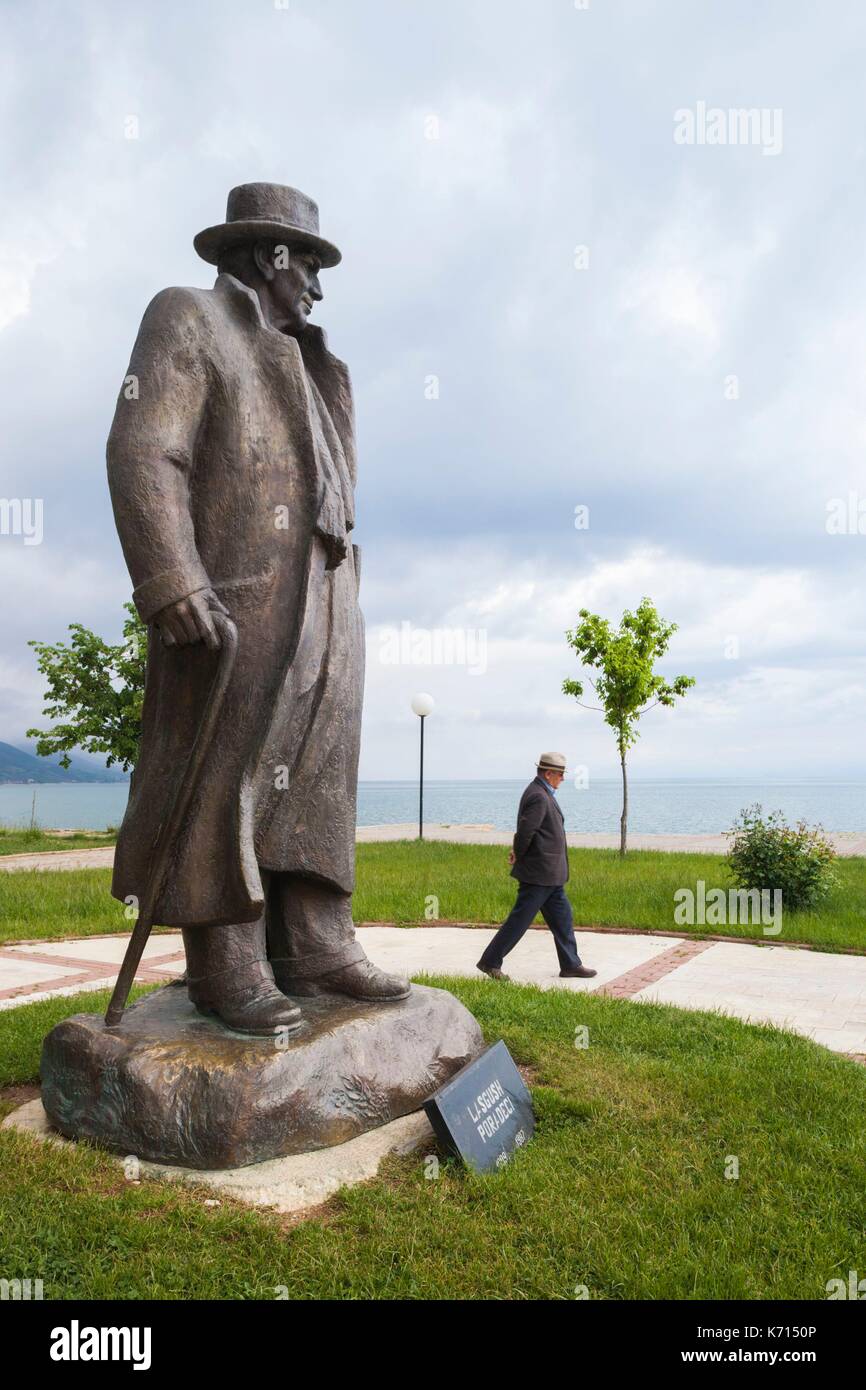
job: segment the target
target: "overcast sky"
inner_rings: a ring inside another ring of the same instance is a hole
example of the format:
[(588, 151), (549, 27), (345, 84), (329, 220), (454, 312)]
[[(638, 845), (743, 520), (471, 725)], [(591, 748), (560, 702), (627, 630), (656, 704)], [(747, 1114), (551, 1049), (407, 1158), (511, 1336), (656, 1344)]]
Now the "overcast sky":
[[(647, 594), (679, 628), (662, 671), (695, 675), (698, 684), (674, 712), (652, 711), (631, 761), (635, 775), (862, 776), (866, 767), (866, 484), (864, 194), (866, 10), (861, 1), (711, 0), (401, 0), (235, 0), (35, 6), (3, 0), (0, 54), (3, 214), (0, 242), (0, 378), (3, 384), (0, 497), (44, 500), (43, 543), (0, 534), (0, 739), (18, 744), (40, 715), (42, 686), (26, 639), (58, 640), (73, 620), (116, 638), (130, 586), (113, 526), (104, 471), (104, 440), (144, 306), (165, 285), (210, 285), (214, 272), (192, 250), (194, 232), (223, 219), (227, 189), (250, 179), (295, 184), (320, 202), (323, 234), (342, 247), (343, 265), (323, 273), (324, 300), (314, 315), (352, 371), (357, 403), (360, 462), (357, 529), (369, 647), (361, 777), (412, 777), (418, 749), (412, 692), (436, 697), (427, 739), (429, 776), (523, 777), (541, 749), (560, 749), (599, 778), (617, 770), (611, 732), (560, 692), (562, 678), (579, 672), (563, 635), (584, 605), (615, 620)], [(388, 632), (401, 626), (462, 634), (469, 660), (463, 665), (392, 663)], [(712, 115), (743, 108), (760, 113), (745, 128)], [(834, 498), (852, 512), (839, 535)], [(575, 507), (588, 507), (588, 528), (575, 528)]]

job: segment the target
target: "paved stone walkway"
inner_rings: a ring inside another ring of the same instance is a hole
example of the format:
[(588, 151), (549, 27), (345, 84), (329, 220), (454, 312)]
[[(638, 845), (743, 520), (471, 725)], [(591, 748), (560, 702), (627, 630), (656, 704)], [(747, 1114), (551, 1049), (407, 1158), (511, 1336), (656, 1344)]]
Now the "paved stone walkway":
[(0, 872), (59, 870), (76, 870), (88, 868), (111, 867), (114, 859), (114, 847), (109, 846), (91, 849), (63, 850), (0, 856)]
[[(628, 833), (629, 849), (674, 852), (697, 852), (723, 854), (729, 849), (729, 837), (724, 834), (652, 834)], [(476, 824), (424, 824), (424, 838), (464, 843), (511, 845), (514, 833), (495, 829), (492, 825)], [(418, 826), (414, 823), (357, 827), (356, 842), (387, 841), (416, 838)], [(828, 832), (827, 837), (834, 845), (840, 856), (866, 856), (866, 832)], [(571, 847), (619, 849), (619, 834), (567, 832), (567, 842)]]
[[(599, 972), (593, 980), (560, 980), (551, 936), (543, 929), (530, 931), (508, 959), (507, 972), (518, 982), (637, 1000), (655, 1001), (702, 1010), (720, 1010), (754, 1022), (772, 1022), (795, 1030), (836, 1051), (861, 1057), (866, 1053), (866, 958), (734, 942), (711, 942), (642, 934), (579, 931), (578, 943), (582, 958)], [(49, 997), (112, 985), (129, 937), (117, 935), (48, 942), (21, 943), (0, 948), (0, 1010)], [(358, 928), (368, 956), (384, 968), (413, 976), (422, 972), (473, 976), (476, 962), (494, 929), (450, 927), (401, 928), (377, 925)], [(182, 941), (177, 931), (152, 935), (137, 977), (141, 981), (166, 981), (183, 970)]]
[[(114, 854), (113, 847), (95, 848), (0, 856), (0, 871), (39, 870), (69, 870), (112, 866)], [(647, 850), (725, 854), (728, 848), (728, 838), (722, 834), (630, 834), (629, 847), (634, 850)], [(474, 824), (431, 824), (424, 827), (425, 838), (459, 843), (512, 845), (512, 832), (496, 830), (492, 825)], [(417, 823), (357, 827), (356, 843), (388, 842), (417, 838)], [(827, 835), (840, 856), (866, 856), (866, 832), (835, 832)], [(619, 848), (619, 835), (567, 832), (568, 845), (577, 848)]]

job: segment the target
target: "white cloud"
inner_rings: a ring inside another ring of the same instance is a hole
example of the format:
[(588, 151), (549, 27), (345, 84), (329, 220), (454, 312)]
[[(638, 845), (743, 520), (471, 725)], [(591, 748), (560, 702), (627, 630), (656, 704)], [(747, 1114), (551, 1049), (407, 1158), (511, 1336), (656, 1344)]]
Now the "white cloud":
[[(730, 771), (784, 775), (791, 758), (819, 769), (822, 751), (838, 770), (863, 770), (866, 760), (847, 735), (866, 694), (866, 660), (851, 662), (851, 634), (863, 625), (866, 583), (847, 591), (841, 607), (837, 588), (821, 574), (802, 569), (773, 571), (683, 562), (663, 548), (634, 550), (616, 561), (597, 560), (578, 581), (556, 566), (514, 565), (509, 556), (484, 545), (445, 560), (423, 557), (400, 595), (377, 593), (377, 625), (370, 627), (364, 757), (368, 772), (393, 757), (411, 777), (414, 743), (408, 702), (415, 689), (426, 688), (437, 698), (439, 776), (488, 775), (521, 776), (535, 743), (583, 749), (577, 761), (591, 762), (607, 776), (616, 768), (611, 736), (603, 721), (560, 693), (563, 678), (580, 670), (564, 636), (584, 605), (617, 623), (625, 607), (634, 608), (645, 593), (652, 597), (663, 617), (680, 624), (667, 657), (658, 663), (664, 675), (695, 674), (698, 684), (673, 711), (655, 710), (644, 720), (640, 765), (678, 777), (718, 770), (719, 757)], [(465, 666), (381, 664), (378, 625), (413, 619), (413, 595), (424, 595), (426, 627), (483, 627), (486, 635), (486, 670), (473, 677)], [(725, 648), (733, 634), (740, 654), (729, 660)], [(808, 751), (801, 747), (805, 731), (810, 730)]]
[(640, 328), (651, 336), (667, 337), (682, 351), (710, 356), (718, 351), (730, 322), (735, 320), (751, 278), (776, 248), (777, 236), (767, 225), (758, 223), (749, 238), (731, 237), (718, 214), (717, 200), (687, 183), (679, 194), (676, 207), (662, 222), (635, 268), (625, 275), (620, 296), (621, 310), (633, 315)]

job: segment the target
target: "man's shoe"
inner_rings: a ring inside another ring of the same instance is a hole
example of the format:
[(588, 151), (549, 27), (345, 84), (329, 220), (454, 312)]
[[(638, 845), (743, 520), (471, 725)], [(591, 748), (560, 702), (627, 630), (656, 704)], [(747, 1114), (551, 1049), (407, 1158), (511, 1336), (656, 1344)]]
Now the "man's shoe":
[(581, 965), (579, 968), (560, 971), (560, 978), (591, 978), (597, 976), (597, 970), (590, 968)]
[(269, 968), (264, 968), (260, 962), (253, 962), (246, 968), (219, 972), (211, 976), (188, 981), (188, 991), (191, 1002), (201, 1014), (215, 1016), (228, 1028), (234, 1031), (267, 1037), (282, 1036), (297, 1031), (302, 1021), (301, 1011), (276, 988)]
[(492, 979), (500, 981), (510, 981), (510, 977), (503, 972), (501, 968), (495, 967), (487, 967), (478, 962), (476, 968), (487, 975)]
[(366, 1002), (390, 1002), (404, 999), (409, 996), (411, 988), (409, 981), (402, 977), (391, 975), (375, 966), (366, 958), (312, 978), (291, 977), (279, 962), (274, 962), (274, 972), (277, 983), (284, 993), (292, 996), (307, 997), (325, 994), (341, 994)]

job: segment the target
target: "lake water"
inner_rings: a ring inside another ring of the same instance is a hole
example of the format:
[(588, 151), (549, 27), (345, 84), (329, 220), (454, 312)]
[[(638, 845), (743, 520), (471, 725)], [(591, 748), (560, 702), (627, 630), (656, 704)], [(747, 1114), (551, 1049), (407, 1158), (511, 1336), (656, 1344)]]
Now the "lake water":
[[(637, 833), (718, 833), (727, 829), (741, 808), (759, 801), (766, 810), (781, 809), (790, 819), (822, 824), (827, 831), (866, 831), (866, 782), (768, 782), (660, 780), (635, 780), (630, 787), (629, 829)], [(0, 825), (28, 825), (35, 790), (37, 822), (44, 827), (101, 829), (121, 822), (127, 796), (127, 784), (0, 785)], [(513, 830), (518, 799), (525, 783), (516, 781), (432, 781), (425, 784), (424, 813), (426, 822), (490, 824), (500, 830)], [(622, 789), (618, 780), (595, 781), (584, 791), (565, 783), (557, 794), (571, 832), (617, 833)], [(418, 783), (369, 781), (359, 785), (358, 825), (417, 823)]]

